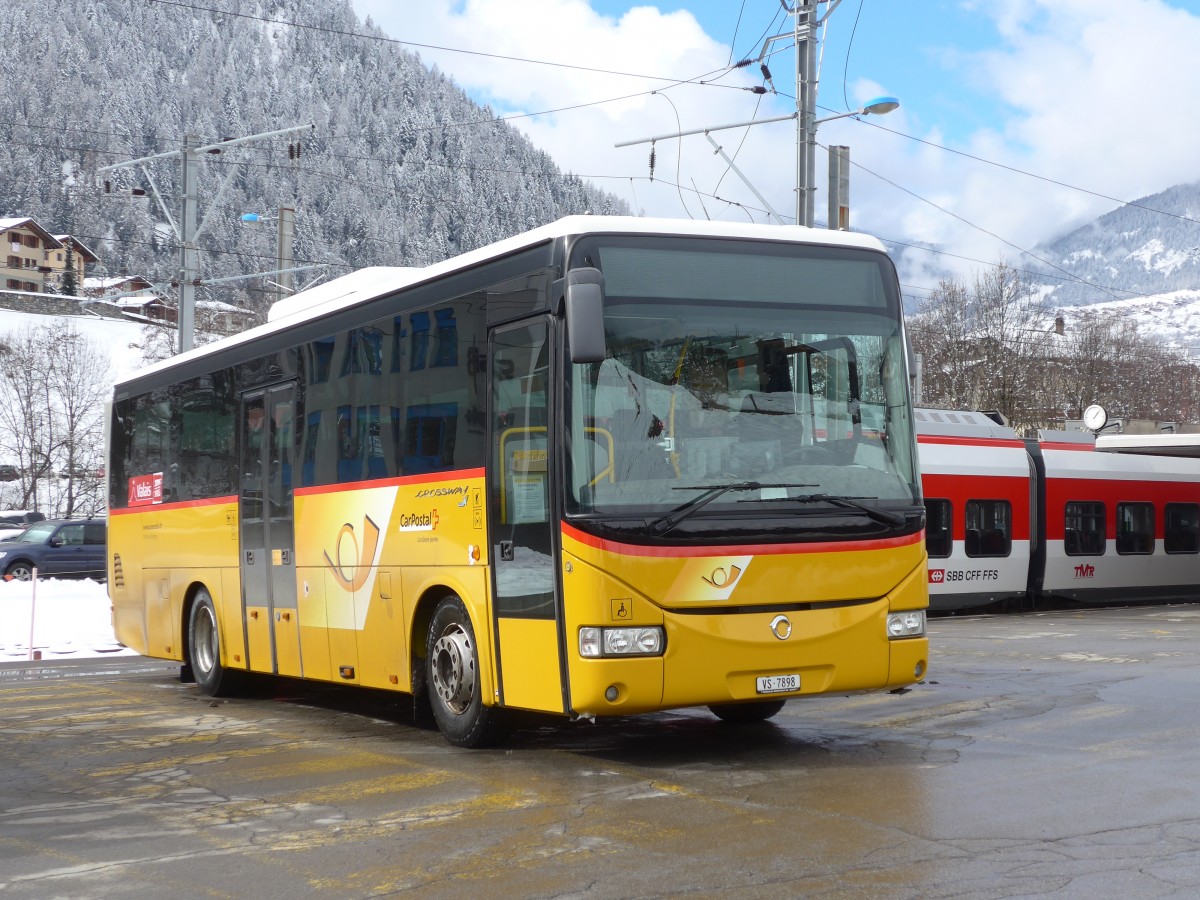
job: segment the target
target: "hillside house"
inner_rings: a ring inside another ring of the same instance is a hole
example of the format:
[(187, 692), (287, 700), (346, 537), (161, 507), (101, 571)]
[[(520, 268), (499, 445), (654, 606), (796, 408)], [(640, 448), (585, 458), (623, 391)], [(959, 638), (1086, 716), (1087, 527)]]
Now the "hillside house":
[(94, 299), (109, 300), (120, 297), (135, 297), (152, 295), (154, 291), (153, 286), (148, 280), (140, 276), (106, 276), (102, 277), (88, 277), (81, 282), (83, 296)]
[(43, 292), (46, 287), (46, 276), (52, 272), (49, 259), (53, 254), (62, 254), (65, 268), (65, 247), (58, 239), (30, 217), (0, 217), (0, 246), (4, 250), (0, 255), (0, 286), (9, 290), (32, 292)]
[(61, 290), (68, 265), (73, 265), (76, 284), (82, 288), (87, 265), (98, 262), (98, 256), (80, 240), (69, 235), (53, 235), (31, 217), (0, 217), (0, 263), (0, 289), (38, 293)]
[(74, 266), (76, 293), (81, 295), (86, 278), (86, 266), (100, 261), (99, 257), (79, 239), (69, 234), (61, 234), (54, 237), (63, 245), (63, 249), (48, 253), (47, 264), (51, 270), (46, 277), (46, 287), (62, 291), (68, 264)]

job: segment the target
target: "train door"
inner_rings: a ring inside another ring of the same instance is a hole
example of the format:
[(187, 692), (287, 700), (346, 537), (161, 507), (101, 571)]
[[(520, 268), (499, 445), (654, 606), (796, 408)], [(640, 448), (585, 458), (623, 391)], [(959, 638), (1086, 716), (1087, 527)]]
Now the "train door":
[(241, 399), (240, 420), (242, 461), (240, 484), (240, 536), (243, 613), (247, 637), (249, 667), (255, 671), (301, 676), (294, 548), (294, 501), (293, 494), (295, 407), (295, 387), (290, 383), (244, 394)]
[(495, 330), (489, 337), (491, 392), (490, 444), (492, 457), (489, 473), (491, 557), (494, 577), (492, 614), (500, 698), (503, 705), (559, 713), (566, 710), (562, 648), (563, 615), (559, 598), (556, 558), (557, 534), (553, 511), (553, 448), (554, 416), (550, 416), (553, 362), (550, 320), (545, 319)]

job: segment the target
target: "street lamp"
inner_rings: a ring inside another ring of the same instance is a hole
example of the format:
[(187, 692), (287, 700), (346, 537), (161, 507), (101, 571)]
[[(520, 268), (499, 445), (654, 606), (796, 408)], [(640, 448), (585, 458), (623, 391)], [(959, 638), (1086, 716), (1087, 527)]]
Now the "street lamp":
[(833, 120), (870, 114), (883, 115), (895, 110), (901, 105), (896, 97), (885, 96), (874, 99), (857, 110), (841, 113), (817, 119), (812, 123), (814, 128), (819, 125)]
[(832, 115), (818, 119), (811, 118), (815, 110), (804, 110), (799, 113), (798, 119), (802, 133), (797, 150), (797, 223), (810, 227), (814, 225), (815, 163), (816, 131), (819, 125), (837, 119), (867, 115), (882, 115), (892, 112), (901, 105), (897, 97), (884, 96), (873, 99), (856, 110)]

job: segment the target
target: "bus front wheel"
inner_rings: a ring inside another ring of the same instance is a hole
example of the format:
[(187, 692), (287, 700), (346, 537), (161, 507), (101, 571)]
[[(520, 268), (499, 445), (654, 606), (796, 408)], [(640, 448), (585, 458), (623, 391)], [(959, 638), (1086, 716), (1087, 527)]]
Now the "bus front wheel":
[(235, 692), (238, 682), (238, 673), (226, 669), (221, 663), (221, 650), (215, 608), (210, 594), (202, 587), (196, 594), (189, 618), (188, 637), (188, 651), (194, 678), (203, 692), (211, 696), (228, 696)]
[(721, 720), (732, 723), (752, 723), (765, 721), (771, 718), (781, 711), (786, 703), (783, 699), (774, 701), (765, 701), (712, 705), (708, 707), (711, 712)]
[(453, 595), (440, 600), (431, 620), (426, 643), (426, 680), (434, 717), (445, 738), (453, 745), (471, 748), (491, 746), (502, 741), (506, 732), (503, 720), (503, 710), (483, 705), (480, 685), (479, 656), (472, 623), (461, 599)]

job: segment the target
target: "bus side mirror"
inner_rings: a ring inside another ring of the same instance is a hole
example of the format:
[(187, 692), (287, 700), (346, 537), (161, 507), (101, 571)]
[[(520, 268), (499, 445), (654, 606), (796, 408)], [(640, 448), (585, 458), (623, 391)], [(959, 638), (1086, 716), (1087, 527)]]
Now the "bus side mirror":
[(606, 357), (606, 350), (603, 319), (604, 307), (604, 280), (602, 272), (595, 268), (579, 268), (568, 271), (565, 298), (565, 311), (567, 324), (570, 356), (573, 363), (602, 362)]

